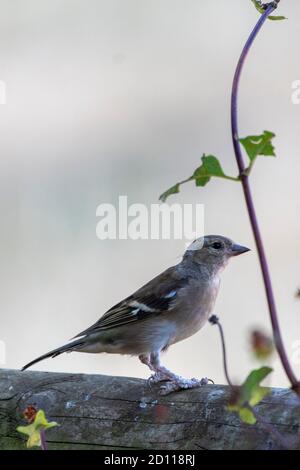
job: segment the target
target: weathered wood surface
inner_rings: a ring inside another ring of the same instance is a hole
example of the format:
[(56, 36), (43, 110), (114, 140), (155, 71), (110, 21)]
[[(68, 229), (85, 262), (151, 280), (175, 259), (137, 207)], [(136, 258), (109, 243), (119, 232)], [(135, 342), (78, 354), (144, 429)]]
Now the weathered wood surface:
[[(24, 439), (16, 430), (17, 425), (24, 424), (22, 412), (30, 404), (45, 411), (48, 419), (56, 421), (61, 425), (47, 431), (47, 439), (50, 449), (177, 449), (185, 450), (209, 449), (277, 449), (281, 446), (258, 425), (251, 426), (241, 423), (236, 415), (227, 411), (226, 406), (230, 392), (227, 386), (210, 385), (197, 389), (172, 394), (166, 397), (160, 397), (157, 393), (157, 387), (150, 388), (144, 380), (132, 378), (92, 375), (6, 370), (0, 370), (0, 449), (24, 449)], [(273, 423), (280, 432), (286, 436), (300, 434), (300, 403), (293, 393), (284, 389), (272, 389), (271, 394), (257, 407), (257, 411), (269, 422)]]

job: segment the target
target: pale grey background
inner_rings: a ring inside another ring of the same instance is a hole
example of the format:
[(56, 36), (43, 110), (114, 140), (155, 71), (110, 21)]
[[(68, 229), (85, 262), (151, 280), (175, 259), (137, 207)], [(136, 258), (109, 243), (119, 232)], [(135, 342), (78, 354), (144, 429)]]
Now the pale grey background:
[[(195, 0), (88, 0), (2, 0), (0, 23), (0, 78), (7, 83), (7, 104), (0, 107), (0, 147), (1, 261), (0, 266), (1, 304), (1, 337), (7, 348), (7, 367), (18, 368), (36, 356), (58, 346), (93, 322), (108, 308), (178, 259), (183, 249), (181, 241), (99, 241), (95, 235), (97, 205), (103, 202), (115, 202), (119, 194), (127, 194), (130, 202), (156, 203), (159, 194), (176, 181), (189, 175), (199, 163), (202, 152), (217, 154), (228, 173), (237, 173), (230, 138), (229, 108), (231, 79), (241, 47), (258, 16), (250, 1), (230, 0), (207, 1)], [(300, 303), (294, 297), (300, 283), (299, 216), (299, 130), (300, 106), (291, 104), (291, 82), (300, 78), (299, 39), (300, 4), (294, 0), (284, 0), (279, 11), (289, 18), (286, 22), (268, 23), (250, 55), (242, 84), (240, 124), (242, 135), (268, 129), (276, 132), (277, 159), (260, 159), (253, 174), (252, 184), (272, 273), (281, 322), (288, 351), (292, 355), (293, 342), (300, 340)], [(255, 363), (249, 352), (247, 334), (254, 325), (269, 328), (267, 308), (255, 250), (250, 254), (234, 260), (223, 274), (222, 288), (215, 308), (225, 327), (232, 377), (241, 380)], [(190, 184), (172, 202), (205, 203), (207, 232), (224, 234), (254, 248), (241, 188), (233, 183), (218, 181), (201, 190)], [(209, 376), (220, 382), (224, 382), (217, 329), (207, 326), (201, 333), (171, 348), (165, 357), (166, 365), (187, 376)], [(147, 376), (148, 372), (134, 357), (73, 354), (39, 364), (37, 368), (47, 370)], [(272, 383), (278, 385), (287, 384), (278, 361)], [(294, 366), (300, 376), (300, 363)]]

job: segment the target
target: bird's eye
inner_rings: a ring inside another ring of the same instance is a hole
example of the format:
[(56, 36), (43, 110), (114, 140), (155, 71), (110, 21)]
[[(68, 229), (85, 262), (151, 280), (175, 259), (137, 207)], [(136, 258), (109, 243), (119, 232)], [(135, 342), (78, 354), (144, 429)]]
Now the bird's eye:
[(222, 243), (218, 242), (214, 242), (212, 245), (213, 248), (218, 250), (222, 248), (223, 247)]

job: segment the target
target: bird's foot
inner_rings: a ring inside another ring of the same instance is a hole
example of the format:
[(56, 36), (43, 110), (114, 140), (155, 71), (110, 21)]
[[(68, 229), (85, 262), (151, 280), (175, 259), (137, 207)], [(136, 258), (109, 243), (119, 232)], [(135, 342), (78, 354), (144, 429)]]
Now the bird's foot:
[(198, 379), (194, 378), (190, 379), (186, 379), (182, 377), (178, 377), (177, 379), (170, 380), (160, 387), (159, 394), (162, 395), (167, 395), (175, 391), (191, 389), (201, 387), (201, 386), (209, 384), (209, 382), (213, 383), (214, 382), (210, 379), (206, 378)]
[(148, 385), (150, 386), (157, 383), (170, 380), (169, 376), (168, 376), (162, 372), (155, 372), (155, 373), (151, 375), (147, 381)]

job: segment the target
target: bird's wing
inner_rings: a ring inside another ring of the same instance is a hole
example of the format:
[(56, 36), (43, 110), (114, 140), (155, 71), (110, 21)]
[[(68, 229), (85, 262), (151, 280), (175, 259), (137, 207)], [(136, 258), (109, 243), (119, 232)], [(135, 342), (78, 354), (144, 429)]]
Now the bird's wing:
[(100, 330), (104, 330), (116, 327), (133, 322), (139, 321), (147, 318), (151, 315), (157, 315), (171, 310), (180, 290), (189, 283), (189, 277), (180, 277), (174, 267), (168, 269), (153, 279), (130, 296), (117, 304), (110, 309), (93, 325), (76, 336), (75, 338), (86, 335), (95, 333)]

